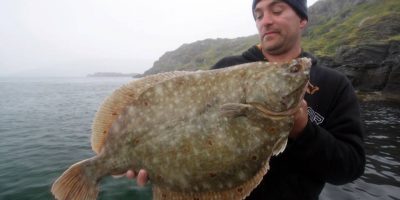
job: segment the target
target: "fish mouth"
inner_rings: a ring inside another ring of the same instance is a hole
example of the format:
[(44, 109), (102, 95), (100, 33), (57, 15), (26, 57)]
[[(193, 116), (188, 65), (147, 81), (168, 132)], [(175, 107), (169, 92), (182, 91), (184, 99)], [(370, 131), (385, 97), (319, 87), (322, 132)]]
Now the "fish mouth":
[[(288, 94), (283, 97), (283, 99), (287, 99), (290, 96), (294, 94), (302, 92), (301, 93), (301, 94), (299, 98), (300, 102), (303, 98), (304, 100), (304, 96), (307, 90), (309, 85), (310, 85), (310, 82), (308, 81), (298, 87), (294, 90)], [(294, 108), (295, 108), (298, 106), (296, 105)], [(289, 110), (291, 110), (290, 108)]]
[(284, 98), (294, 93), (299, 92), (302, 90), (302, 92), (298, 100), (298, 103), (293, 107), (287, 110), (279, 112), (268, 109), (263, 105), (260, 103), (248, 103), (250, 104), (263, 113), (269, 116), (277, 117), (281, 117), (285, 116), (292, 115), (297, 112), (301, 105), (302, 99), (304, 99), (304, 96), (310, 83), (308, 80), (307, 82), (303, 84), (287, 95)]

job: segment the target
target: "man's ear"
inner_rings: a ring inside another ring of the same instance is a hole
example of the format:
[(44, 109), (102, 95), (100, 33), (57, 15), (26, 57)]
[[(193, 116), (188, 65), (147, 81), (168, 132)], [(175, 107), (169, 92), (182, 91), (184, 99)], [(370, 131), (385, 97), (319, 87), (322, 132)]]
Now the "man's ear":
[(301, 19), (300, 23), (300, 27), (303, 31), (308, 23), (308, 20), (306, 19)]

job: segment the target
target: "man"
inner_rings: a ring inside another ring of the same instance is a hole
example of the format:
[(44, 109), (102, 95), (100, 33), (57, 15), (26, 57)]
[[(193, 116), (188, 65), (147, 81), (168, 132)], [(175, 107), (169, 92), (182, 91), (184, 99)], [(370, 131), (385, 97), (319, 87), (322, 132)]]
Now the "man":
[[(270, 160), (270, 169), (260, 184), (250, 195), (247, 199), (317, 199), (326, 182), (333, 184), (343, 184), (354, 180), (361, 176), (364, 170), (365, 160), (365, 153), (363, 147), (363, 133), (360, 120), (359, 106), (351, 84), (343, 75), (331, 69), (320, 67), (316, 59), (311, 54), (301, 51), (301, 33), (308, 23), (306, 0), (253, 0), (252, 9), (260, 39), (260, 44), (252, 47), (241, 55), (223, 58), (213, 66), (213, 69), (228, 67), (233, 65), (259, 61), (268, 61), (272, 62), (287, 61), (299, 57), (308, 57), (312, 59), (312, 66), (310, 74), (310, 82), (320, 89), (313, 94), (306, 94), (302, 106), (295, 115), (294, 129), (290, 132), (288, 144), (284, 152)], [(146, 181), (146, 172), (142, 169), (138, 177), (138, 183), (142, 186)], [(130, 170), (127, 177), (133, 177), (134, 173)]]

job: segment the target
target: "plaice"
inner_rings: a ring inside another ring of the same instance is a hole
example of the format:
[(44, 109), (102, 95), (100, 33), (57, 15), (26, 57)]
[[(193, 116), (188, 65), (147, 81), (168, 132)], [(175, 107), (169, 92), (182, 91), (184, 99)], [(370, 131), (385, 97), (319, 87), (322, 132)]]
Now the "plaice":
[(98, 154), (94, 157), (74, 164), (53, 184), (52, 191), (55, 197), (62, 200), (71, 199), (81, 200), (96, 199), (98, 192), (98, 184), (102, 177), (123, 173), (130, 169), (146, 169), (151, 180), (154, 199), (243, 199), (257, 186), (267, 172), (270, 157), (284, 150), (289, 132), (293, 124), (293, 116), (307, 88), (311, 59), (301, 58), (285, 63), (277, 63), (259, 62), (240, 65), (216, 70), (189, 72), (169, 72), (141, 78), (121, 87), (105, 100), (97, 113), (93, 125), (92, 148)]

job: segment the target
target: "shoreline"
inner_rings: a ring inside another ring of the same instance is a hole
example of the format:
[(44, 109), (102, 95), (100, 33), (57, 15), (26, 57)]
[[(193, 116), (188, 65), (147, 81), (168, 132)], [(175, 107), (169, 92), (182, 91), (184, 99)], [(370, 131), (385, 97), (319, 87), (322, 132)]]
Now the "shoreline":
[(380, 101), (386, 101), (391, 102), (400, 103), (400, 95), (396, 94), (392, 94), (384, 93), (381, 91), (368, 92), (364, 92), (356, 91), (356, 94), (360, 102)]

